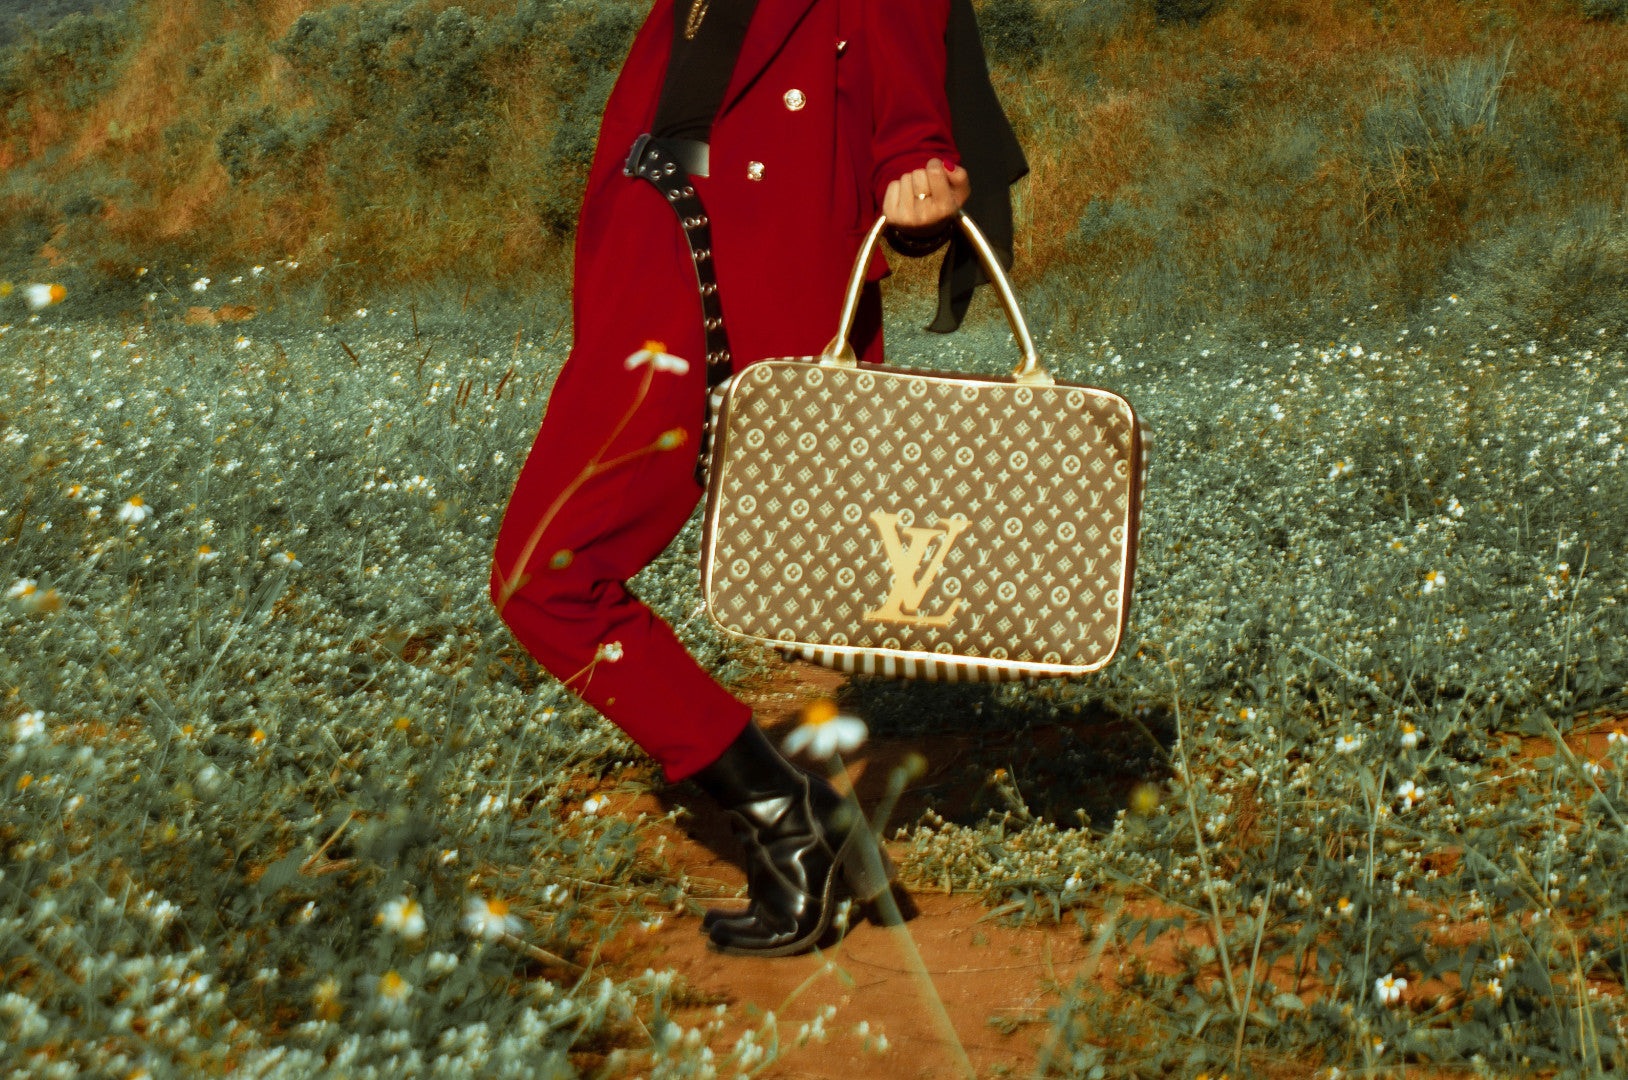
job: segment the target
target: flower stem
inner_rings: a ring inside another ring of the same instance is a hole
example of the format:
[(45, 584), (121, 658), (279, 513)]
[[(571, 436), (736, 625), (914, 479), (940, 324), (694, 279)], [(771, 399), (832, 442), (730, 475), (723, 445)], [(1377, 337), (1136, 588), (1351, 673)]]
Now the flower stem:
[(575, 479), (560, 493), (538, 521), (520, 555), (512, 572), (504, 581), (497, 604), (497, 610), (500, 616), (507, 602), (529, 577), (522, 577), (547, 527), (570, 497), (587, 481), (599, 472), (622, 462), (638, 453), (654, 448), (654, 444), (604, 464), (600, 459), (626, 426), (647, 395), (654, 373), (654, 365), (646, 367), (644, 378), (628, 411)]
[[(1240, 1003), (1237, 995), (1223, 926), (1215, 893), (1215, 885), (1210, 871), (1207, 850), (1205, 846), (1193, 796), (1193, 777), (1188, 761), (1185, 738), (1179, 705), (1179, 684), (1175, 684), (1174, 711), (1177, 734), (1176, 746), (1180, 754), (1181, 772), (1188, 810), (1212, 915), (1214, 933), (1230, 1002), (1234, 1011), (1240, 1011)], [(1173, 666), (1172, 681), (1176, 683)]]
[[(876, 902), (884, 921), (907, 960), (933, 1018), (949, 1046), (958, 1069), (969, 1080), (976, 1080), (976, 1074), (900, 911), (889, 887), (884, 889)], [(878, 849), (878, 841), (863, 813), (850, 783), (847, 797), (854, 812), (854, 828), (861, 830), (862, 851), (869, 873), (877, 877), (885, 876)], [(834, 753), (829, 766), (833, 776), (846, 779), (847, 773), (839, 754)]]

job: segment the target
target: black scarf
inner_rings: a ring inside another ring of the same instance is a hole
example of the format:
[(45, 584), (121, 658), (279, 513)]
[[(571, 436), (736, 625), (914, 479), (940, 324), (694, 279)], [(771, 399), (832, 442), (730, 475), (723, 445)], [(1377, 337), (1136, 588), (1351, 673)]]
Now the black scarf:
[[(1014, 231), (1009, 186), (1028, 173), (1029, 166), (991, 84), (983, 47), (971, 0), (951, 0), (946, 36), (946, 91), (952, 119), (952, 136), (972, 186), (963, 210), (983, 232), (1006, 272), (1012, 270)], [(970, 241), (958, 227), (954, 230), (939, 272), (939, 313), (927, 329), (942, 334), (957, 330), (966, 312), (976, 286), (989, 282)]]

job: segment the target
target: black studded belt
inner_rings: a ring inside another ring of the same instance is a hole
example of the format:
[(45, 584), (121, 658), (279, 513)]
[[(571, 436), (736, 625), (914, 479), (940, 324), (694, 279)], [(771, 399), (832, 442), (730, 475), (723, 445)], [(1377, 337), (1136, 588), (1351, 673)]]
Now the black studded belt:
[(703, 424), (695, 471), (696, 481), (704, 487), (707, 481), (704, 466), (710, 441), (710, 390), (732, 374), (731, 356), (716, 279), (713, 270), (709, 220), (690, 180), (691, 173), (706, 176), (708, 143), (683, 139), (657, 139), (647, 133), (637, 137), (624, 164), (623, 175), (641, 177), (651, 182), (664, 195), (680, 220), (692, 256), (702, 303), (707, 357), (707, 394), (702, 396)]

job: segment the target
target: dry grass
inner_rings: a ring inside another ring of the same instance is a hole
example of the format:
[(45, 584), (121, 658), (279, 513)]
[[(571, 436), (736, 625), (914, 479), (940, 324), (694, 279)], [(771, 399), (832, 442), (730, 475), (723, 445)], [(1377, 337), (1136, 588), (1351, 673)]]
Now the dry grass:
[[(1017, 190), (1017, 282), (1055, 288), (1075, 319), (1144, 318), (1168, 327), (1210, 317), (1299, 324), (1373, 302), (1399, 313), (1440, 284), (1460, 252), (1494, 230), (1589, 200), (1621, 205), (1620, 149), (1628, 110), (1628, 32), (1619, 24), (1588, 20), (1570, 3), (1507, 0), (1495, 6), (1320, 5), (1241, 0), (1196, 25), (1161, 26), (1140, 6), (1105, 37), (1055, 35), (1041, 63), (1027, 71), (997, 63), (992, 74), (1032, 164)], [(484, 116), (497, 147), (484, 176), (381, 174), (379, 200), (349, 207), (328, 171), (382, 166), (368, 144), (349, 149), (332, 135), (304, 167), (256, 184), (231, 184), (218, 158), (217, 139), (241, 111), (268, 105), (278, 117), (326, 104), (271, 48), (301, 14), (334, 6), (274, 0), (248, 5), (179, 0), (132, 8), (138, 20), (114, 88), (80, 111), (63, 109), (51, 76), (25, 87), (0, 129), (0, 164), (15, 175), (0, 221), (54, 213), (52, 193), (84, 187), (114, 192), (93, 222), (73, 222), (55, 250), (117, 276), (162, 251), (207, 267), (245, 264), (273, 249), (300, 259), (313, 274), (345, 264), (356, 287), (457, 275), (493, 283), (539, 272), (557, 275), (569, 264), (569, 238), (552, 237), (540, 221), (537, 195), (552, 174), (547, 149), (560, 121), (561, 33), (528, 44), (523, 62), (487, 72), (497, 103)], [(1398, 62), (1413, 59), (1427, 72), (1500, 51), (1515, 43), (1496, 127), (1438, 155), (1377, 161), (1363, 148), (1363, 116), (1379, 101), (1407, 102)], [(1082, 243), (1076, 225), (1089, 205), (1117, 200), (1141, 213), (1141, 227)], [(510, 17), (515, 5), (491, 0), (458, 6), (488, 21)], [(1043, 20), (1067, 14), (1063, 0), (1038, 0)], [(904, 275), (926, 284), (934, 265)]]

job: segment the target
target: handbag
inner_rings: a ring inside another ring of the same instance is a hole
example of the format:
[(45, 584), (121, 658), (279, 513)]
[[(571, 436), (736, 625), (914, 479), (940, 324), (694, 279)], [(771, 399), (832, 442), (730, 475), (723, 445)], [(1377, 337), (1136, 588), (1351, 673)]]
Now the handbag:
[(820, 355), (759, 360), (712, 386), (707, 413), (707, 490), (701, 558), (701, 590), (710, 620), (723, 634), (847, 672), (944, 681), (994, 681), (1094, 673), (1112, 660), (1127, 630), (1149, 435), (1128, 400), (1106, 389), (1056, 381), (1042, 366), (1008, 281), (988, 243), (969, 217), (958, 211), (956, 220), (974, 245), (1004, 308), (1023, 361), (1007, 376), (858, 364), (849, 338), (867, 265), (886, 218), (871, 227), (854, 262), (836, 334)]

